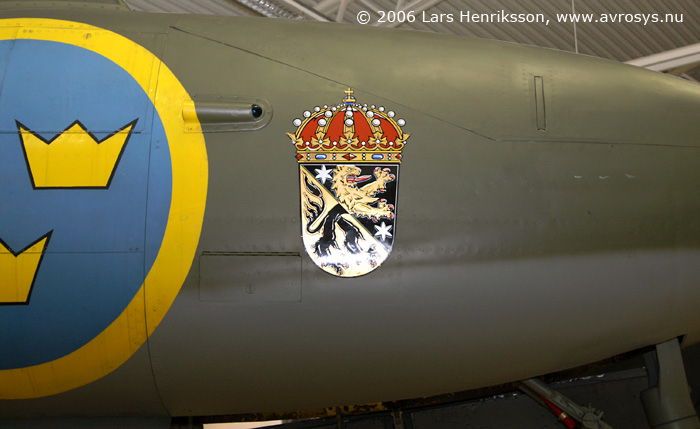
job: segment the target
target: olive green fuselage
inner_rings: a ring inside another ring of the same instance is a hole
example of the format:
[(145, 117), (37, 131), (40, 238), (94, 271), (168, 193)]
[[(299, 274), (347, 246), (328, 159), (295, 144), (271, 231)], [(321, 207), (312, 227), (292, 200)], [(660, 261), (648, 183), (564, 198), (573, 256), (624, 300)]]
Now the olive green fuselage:
[[(412, 32), (294, 21), (71, 10), (3, 10), (2, 18), (39, 17), (82, 22), (117, 33), (152, 51), (172, 72), (196, 103), (256, 103), (265, 109), (262, 122), (222, 130), (201, 115), (209, 172), (205, 213), (197, 251), (180, 293), (154, 333), (125, 364), (87, 386), (44, 398), (0, 401), (0, 415), (11, 418), (95, 415), (207, 415), (298, 410), (421, 397), (493, 385), (567, 369), (684, 335), (690, 344), (700, 339), (700, 197), (700, 86), (671, 77), (595, 58), (519, 45)], [(386, 107), (405, 120), (410, 137), (402, 153), (392, 250), (386, 262), (363, 277), (343, 278), (326, 273), (313, 263), (301, 239), (299, 166), (288, 134), (296, 131), (292, 121), (314, 106), (339, 103), (349, 87), (359, 102)]]

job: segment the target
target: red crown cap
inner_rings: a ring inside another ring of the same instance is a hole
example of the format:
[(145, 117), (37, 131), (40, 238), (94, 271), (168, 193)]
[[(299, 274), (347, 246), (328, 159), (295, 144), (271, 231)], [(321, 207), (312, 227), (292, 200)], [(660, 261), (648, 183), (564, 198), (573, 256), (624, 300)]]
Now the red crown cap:
[(352, 153), (356, 156), (363, 154), (382, 153), (395, 155), (384, 159), (398, 160), (396, 155), (400, 153), (409, 135), (404, 133), (402, 127), (406, 124), (403, 119), (394, 120), (394, 111), (388, 111), (382, 106), (378, 107), (358, 104), (352, 96), (353, 91), (349, 89), (342, 103), (335, 106), (315, 106), (312, 112), (308, 110), (303, 113), (304, 120), (297, 118), (292, 123), (298, 127), (295, 134), (287, 133), (295, 145), (298, 153), (297, 159), (301, 160), (306, 156), (300, 154), (312, 152)]

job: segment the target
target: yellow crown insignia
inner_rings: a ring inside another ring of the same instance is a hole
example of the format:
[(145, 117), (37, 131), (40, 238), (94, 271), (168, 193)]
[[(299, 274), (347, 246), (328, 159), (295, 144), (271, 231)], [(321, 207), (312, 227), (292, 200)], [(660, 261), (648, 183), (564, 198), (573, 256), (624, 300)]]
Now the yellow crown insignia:
[(100, 141), (83, 126), (82, 122), (76, 121), (63, 131), (48, 141), (17, 121), (16, 122), (32, 183), (35, 189), (50, 188), (108, 188), (122, 154), (137, 121), (136, 119)]
[(28, 304), (33, 285), (40, 265), (52, 233), (51, 231), (20, 251), (16, 252), (11, 249), (7, 244), (0, 239), (0, 304)]
[(295, 133), (287, 133), (295, 146), (297, 153), (296, 157), (299, 162), (331, 162), (335, 163), (348, 162), (386, 162), (399, 163), (402, 158), (401, 152), (409, 135), (403, 132), (402, 127), (406, 124), (404, 119), (394, 120), (395, 113), (381, 106), (358, 104), (351, 89), (348, 89), (341, 103), (334, 106), (317, 106), (310, 110), (303, 112), (303, 118), (294, 119), (293, 124), (297, 129)]

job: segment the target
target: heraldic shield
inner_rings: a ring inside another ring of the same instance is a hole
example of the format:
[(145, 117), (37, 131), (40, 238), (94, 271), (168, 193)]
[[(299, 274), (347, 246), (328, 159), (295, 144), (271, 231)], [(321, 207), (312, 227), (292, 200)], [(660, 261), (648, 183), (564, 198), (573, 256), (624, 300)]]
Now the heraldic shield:
[(402, 158), (401, 152), (409, 135), (403, 133), (404, 119), (394, 120), (395, 113), (382, 107), (357, 103), (350, 88), (341, 104), (318, 106), (303, 112), (303, 119), (297, 118), (292, 123), (297, 127), (296, 134), (288, 133), (296, 148), (300, 174), (302, 239), (306, 251), (318, 267), (331, 274), (343, 277), (354, 277), (366, 274), (379, 267), (391, 253), (396, 234), (396, 224), (399, 169)]

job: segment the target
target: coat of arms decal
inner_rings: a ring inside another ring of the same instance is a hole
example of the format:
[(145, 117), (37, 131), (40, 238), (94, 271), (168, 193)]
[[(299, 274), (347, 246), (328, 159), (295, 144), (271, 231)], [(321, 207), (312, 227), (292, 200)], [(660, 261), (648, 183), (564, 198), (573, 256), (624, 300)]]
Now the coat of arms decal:
[(298, 128), (294, 134), (288, 133), (296, 148), (300, 174), (302, 239), (306, 250), (317, 266), (329, 273), (343, 277), (355, 277), (369, 273), (383, 263), (391, 252), (395, 237), (399, 167), (402, 159), (401, 152), (409, 135), (403, 132), (404, 119), (394, 120), (395, 113), (382, 107), (357, 103), (352, 90), (348, 89), (341, 103), (334, 106), (317, 106), (311, 111), (303, 111), (303, 119), (297, 118), (292, 123)]

